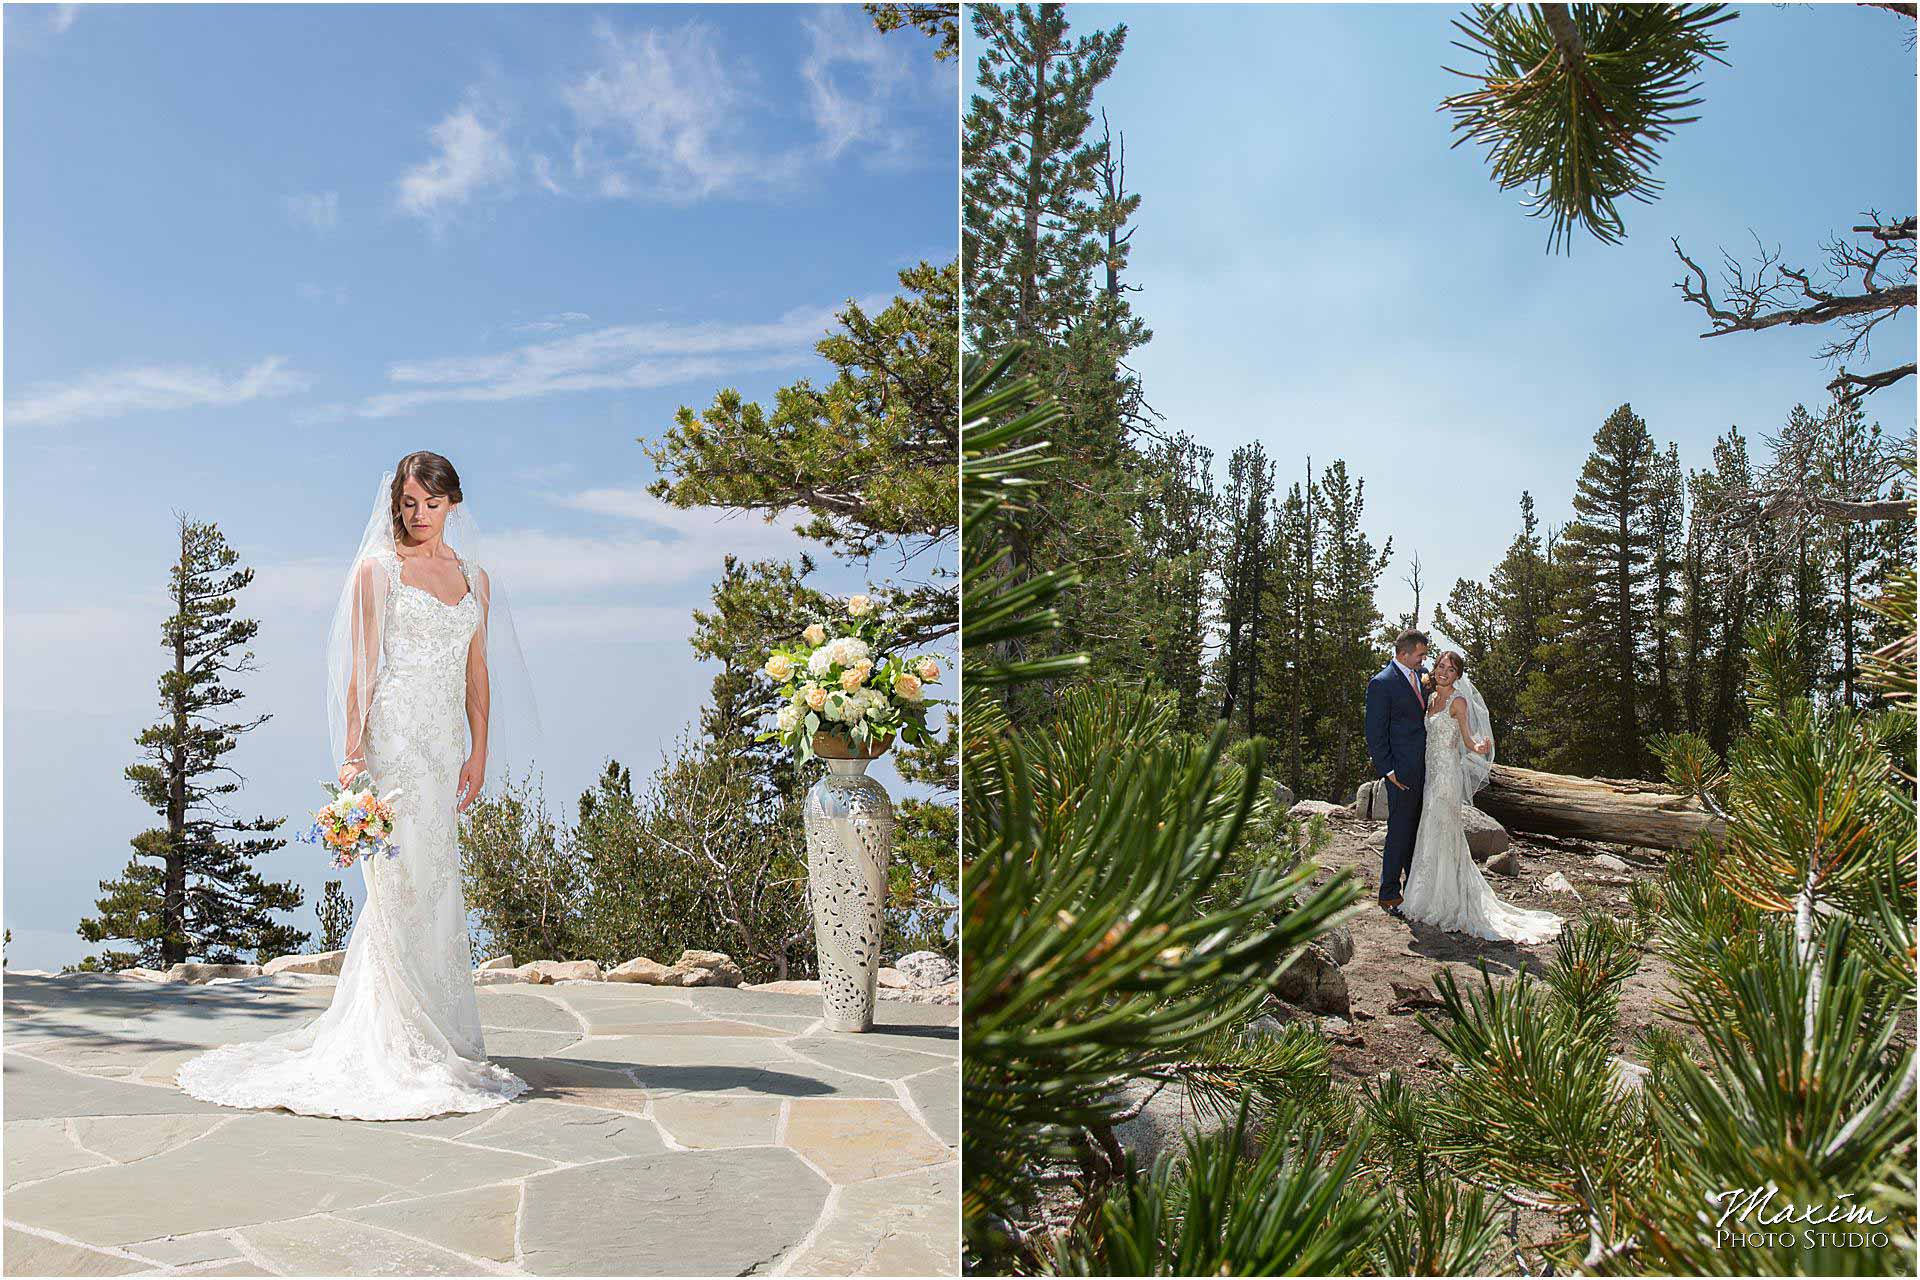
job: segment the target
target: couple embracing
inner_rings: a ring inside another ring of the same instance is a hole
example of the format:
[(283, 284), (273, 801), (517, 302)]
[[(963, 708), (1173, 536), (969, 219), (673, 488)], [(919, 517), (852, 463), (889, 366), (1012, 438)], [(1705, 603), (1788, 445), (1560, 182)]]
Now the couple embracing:
[(1386, 789), (1389, 813), (1379, 890), (1381, 907), (1397, 917), (1489, 940), (1534, 943), (1554, 937), (1563, 923), (1555, 914), (1509, 906), (1495, 896), (1469, 853), (1463, 809), (1490, 775), (1494, 747), (1486, 705), (1466, 675), (1466, 661), (1458, 647), (1441, 636), (1440, 651), (1429, 673), (1422, 666), (1432, 645), (1426, 633), (1408, 629), (1396, 639), (1393, 659), (1367, 684), (1364, 732), (1371, 760)]

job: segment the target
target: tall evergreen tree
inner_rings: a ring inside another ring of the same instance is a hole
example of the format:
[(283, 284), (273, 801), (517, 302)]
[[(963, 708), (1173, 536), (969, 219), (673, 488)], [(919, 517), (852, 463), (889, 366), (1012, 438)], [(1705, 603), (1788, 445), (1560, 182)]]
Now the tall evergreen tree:
[(169, 573), (170, 615), (163, 624), (161, 640), (169, 661), (158, 682), (162, 718), (135, 738), (144, 758), (124, 771), (138, 796), (161, 816), (163, 824), (133, 838), (134, 855), (119, 879), (100, 882), (99, 915), (82, 919), (77, 932), (90, 943), (127, 939), (133, 950), (108, 949), (81, 962), (86, 969), (161, 968), (196, 958), (220, 964), (299, 951), (311, 936), (273, 917), (300, 907), (303, 895), (295, 883), (267, 881), (254, 862), (286, 843), (270, 835), (285, 819), (236, 816), (225, 803), (245, 782), (225, 760), (245, 735), (270, 718), (232, 719), (230, 709), (245, 696), (227, 680), (254, 670), (250, 645), (259, 623), (235, 616), (237, 594), (252, 581), (253, 570), (236, 567), (239, 558), (216, 526), (179, 516), (177, 557)]
[(1640, 659), (1649, 647), (1649, 576), (1653, 559), (1649, 513), (1658, 451), (1644, 421), (1624, 403), (1602, 423), (1578, 482), (1573, 502), (1575, 517), (1563, 534), (1581, 580), (1578, 596), (1571, 600), (1578, 651), (1562, 675), (1578, 682), (1578, 693), (1589, 709), (1587, 743), (1579, 757), (1589, 768), (1636, 777), (1643, 769)]
[(1682, 608), (1681, 583), (1685, 536), (1685, 478), (1676, 446), (1670, 443), (1654, 462), (1648, 497), (1647, 522), (1649, 549), (1649, 617), (1651, 668), (1649, 726), (1661, 733), (1672, 733), (1678, 726), (1678, 685), (1676, 632), (1681, 623)]
[(1260, 732), (1256, 714), (1256, 691), (1260, 684), (1259, 666), (1264, 636), (1266, 578), (1272, 551), (1272, 499), (1275, 469), (1258, 441), (1238, 447), (1229, 458), (1228, 485), (1224, 501), (1221, 543), (1221, 624), (1224, 640), (1218, 664), (1220, 718), (1233, 726), (1237, 716), (1247, 737)]
[(1374, 639), (1381, 623), (1375, 595), (1380, 576), (1391, 557), (1391, 539), (1376, 552), (1363, 528), (1364, 480), (1349, 477), (1345, 462), (1337, 459), (1323, 471), (1317, 483), (1318, 498), (1325, 515), (1325, 587), (1322, 640), (1315, 677), (1326, 694), (1317, 733), (1328, 754), (1327, 786), (1335, 800), (1347, 800), (1365, 772), (1361, 725), (1365, 684), (1383, 660)]
[(1524, 766), (1535, 763), (1534, 733), (1523, 709), (1523, 694), (1532, 673), (1539, 668), (1542, 618), (1547, 608), (1544, 555), (1535, 504), (1530, 492), (1523, 491), (1520, 498), (1521, 529), (1487, 579), (1487, 595), (1495, 616), (1489, 650), (1475, 679), (1487, 700), (1502, 760)]
[(1141, 561), (1137, 567), (1143, 586), (1144, 635), (1151, 674), (1177, 697), (1177, 722), (1185, 729), (1198, 732), (1211, 718), (1210, 709), (1202, 711), (1201, 696), (1205, 673), (1204, 650), (1218, 502), (1213, 480), (1211, 452), (1183, 433), (1148, 446), (1144, 470), (1150, 485), (1138, 514)]

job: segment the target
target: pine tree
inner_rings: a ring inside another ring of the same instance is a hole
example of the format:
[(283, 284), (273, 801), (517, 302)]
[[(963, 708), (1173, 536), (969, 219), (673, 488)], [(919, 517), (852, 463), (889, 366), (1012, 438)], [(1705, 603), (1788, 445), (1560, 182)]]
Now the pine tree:
[(1585, 704), (1588, 725), (1585, 745), (1576, 758), (1589, 769), (1631, 777), (1643, 772), (1641, 658), (1650, 648), (1649, 576), (1653, 559), (1649, 515), (1658, 452), (1644, 422), (1624, 403), (1602, 423), (1578, 482), (1573, 504), (1576, 519), (1563, 531), (1566, 546), (1581, 580), (1578, 596), (1571, 601), (1576, 647), (1562, 673), (1561, 690)]
[(169, 573), (169, 597), (174, 611), (162, 625), (162, 644), (170, 660), (158, 683), (163, 718), (136, 736), (144, 759), (124, 770), (136, 793), (165, 823), (133, 838), (134, 856), (119, 879), (100, 882), (99, 915), (82, 919), (77, 930), (88, 942), (128, 939), (134, 950), (108, 949), (82, 962), (82, 967), (116, 969), (139, 965), (162, 969), (194, 958), (229, 964), (248, 954), (258, 961), (299, 950), (310, 937), (273, 917), (301, 906), (302, 895), (295, 883), (267, 881), (253, 863), (286, 843), (265, 833), (279, 829), (285, 819), (235, 816), (225, 802), (244, 782), (223, 759), (270, 717), (230, 720), (228, 710), (245, 695), (226, 681), (254, 670), (250, 645), (259, 623), (235, 616), (235, 595), (252, 581), (252, 569), (236, 568), (239, 558), (214, 524), (178, 518), (178, 556)]
[(995, 353), (1016, 342), (1028, 342), (1039, 355), (1076, 325), (1090, 310), (1094, 267), (1102, 261), (1107, 225), (1095, 185), (1107, 147), (1089, 139), (1094, 91), (1112, 72), (1125, 41), (1125, 26), (1071, 40), (1064, 5), (975, 6), (969, 13), (982, 50), (977, 87), (964, 123), (963, 257), (970, 347)]
[(1202, 710), (1201, 695), (1205, 673), (1203, 636), (1206, 629), (1218, 502), (1212, 472), (1212, 453), (1183, 433), (1149, 446), (1142, 469), (1150, 484), (1138, 515), (1145, 640), (1153, 677), (1176, 695), (1178, 723), (1185, 729), (1198, 731), (1211, 716)]
[(1647, 524), (1649, 547), (1648, 594), (1652, 682), (1648, 691), (1652, 705), (1646, 720), (1652, 729), (1670, 734), (1678, 727), (1679, 703), (1676, 633), (1683, 619), (1681, 583), (1686, 523), (1685, 498), (1686, 484), (1676, 445), (1671, 444), (1656, 458), (1648, 493)]
[(1216, 663), (1220, 719), (1233, 726), (1237, 713), (1246, 736), (1259, 734), (1255, 700), (1260, 683), (1259, 668), (1264, 636), (1267, 573), (1272, 553), (1272, 503), (1274, 468), (1260, 443), (1254, 442), (1235, 449), (1229, 460), (1228, 485), (1222, 506), (1220, 614), (1225, 643)]
[[(978, 81), (963, 127), (963, 250), (968, 345), (992, 358), (1023, 342), (1023, 368), (1049, 388), (1063, 411), (1049, 434), (1057, 465), (1054, 485), (1008, 531), (1008, 553), (1016, 573), (1044, 574), (1069, 563), (1082, 567), (1094, 585), (1060, 602), (1063, 625), (1046, 643), (1089, 650), (1103, 671), (1135, 671), (1151, 625), (1144, 585), (1132, 574), (1141, 557), (1139, 509), (1158, 490), (1161, 478), (1132, 443), (1142, 412), (1139, 380), (1126, 365), (1127, 354), (1151, 336), (1131, 310), (1125, 278), (1128, 230), (1140, 198), (1126, 191), (1120, 159), (1106, 126), (1093, 137), (1093, 94), (1113, 70), (1125, 42), (1125, 26), (1073, 38), (1063, 5), (977, 6), (969, 12), (982, 50)], [(1036, 687), (1013, 696), (1036, 701), (1045, 695)], [(1017, 651), (1036, 641), (1013, 641)]]
[(1305, 481), (1294, 483), (1276, 509), (1264, 606), (1268, 639), (1261, 661), (1264, 687), (1255, 689), (1256, 710), (1264, 730), (1277, 741), (1275, 773), (1298, 796), (1316, 794), (1325, 788), (1323, 745), (1311, 733), (1320, 720), (1319, 704), (1327, 692), (1315, 676), (1324, 634), (1321, 551), (1322, 519), (1310, 459)]
[(1318, 736), (1326, 751), (1328, 788), (1336, 802), (1349, 800), (1364, 771), (1366, 755), (1361, 733), (1365, 683), (1384, 660), (1375, 641), (1382, 620), (1375, 601), (1377, 583), (1391, 556), (1391, 539), (1376, 552), (1361, 525), (1364, 509), (1364, 480), (1350, 479), (1344, 461), (1336, 460), (1324, 469), (1316, 484), (1318, 500), (1325, 515), (1323, 632), (1315, 678), (1326, 692), (1326, 700), (1319, 708)]
[(345, 893), (342, 881), (329, 879), (324, 882), (322, 899), (317, 909), (321, 933), (317, 950), (324, 952), (339, 950), (347, 946), (354, 917), (353, 900)]

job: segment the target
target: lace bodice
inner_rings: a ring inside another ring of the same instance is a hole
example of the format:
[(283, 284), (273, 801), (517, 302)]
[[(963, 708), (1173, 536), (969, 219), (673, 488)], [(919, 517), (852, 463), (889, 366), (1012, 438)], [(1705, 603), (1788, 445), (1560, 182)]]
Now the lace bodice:
[(1460, 733), (1448, 708), (1444, 707), (1425, 716), (1426, 742), (1425, 766), (1428, 788), (1433, 789), (1437, 781), (1451, 793), (1458, 794), (1461, 788)]

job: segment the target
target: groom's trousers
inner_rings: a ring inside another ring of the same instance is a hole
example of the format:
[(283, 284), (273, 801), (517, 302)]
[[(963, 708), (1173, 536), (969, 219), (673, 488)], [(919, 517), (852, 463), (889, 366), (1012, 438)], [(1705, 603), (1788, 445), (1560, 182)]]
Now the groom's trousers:
[(1390, 901), (1401, 897), (1412, 858), (1420, 816), (1424, 787), (1419, 782), (1403, 788), (1395, 786), (1392, 781), (1383, 781), (1388, 797), (1388, 819), (1383, 854), (1379, 896), (1382, 901)]

